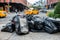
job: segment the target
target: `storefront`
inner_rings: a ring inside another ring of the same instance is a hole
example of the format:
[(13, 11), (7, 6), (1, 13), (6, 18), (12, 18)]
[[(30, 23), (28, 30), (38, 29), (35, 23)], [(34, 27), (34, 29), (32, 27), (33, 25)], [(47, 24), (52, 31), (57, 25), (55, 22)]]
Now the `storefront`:
[(19, 11), (23, 11), (25, 8), (29, 8), (28, 7), (20, 3), (8, 3), (10, 4), (6, 3), (0, 3), (0, 7), (3, 7), (4, 10), (8, 10), (9, 7), (10, 12), (15, 12), (15, 10)]

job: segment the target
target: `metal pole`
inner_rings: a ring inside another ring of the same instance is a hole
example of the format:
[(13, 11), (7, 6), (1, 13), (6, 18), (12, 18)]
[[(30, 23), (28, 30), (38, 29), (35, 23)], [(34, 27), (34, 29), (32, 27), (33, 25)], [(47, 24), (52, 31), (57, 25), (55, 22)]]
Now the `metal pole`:
[[(51, 8), (51, 4), (50, 5), (50, 10)], [(50, 0), (51, 3), (53, 2)]]
[(47, 10), (48, 8), (48, 0), (46, 0), (47, 4), (46, 5)]
[(8, 14), (10, 11), (9, 3), (10, 4), (8, 1)]

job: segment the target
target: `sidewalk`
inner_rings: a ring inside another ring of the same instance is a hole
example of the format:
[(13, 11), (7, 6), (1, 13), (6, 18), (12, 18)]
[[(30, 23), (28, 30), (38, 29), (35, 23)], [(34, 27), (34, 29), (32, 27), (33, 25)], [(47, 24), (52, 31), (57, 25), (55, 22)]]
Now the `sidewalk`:
[[(25, 35), (17, 35), (14, 31), (13, 33), (3, 32), (0, 31), (0, 40), (60, 40), (60, 33), (53, 34), (49, 34), (45, 32), (30, 32), (29, 34)], [(1, 30), (3, 25), (6, 25), (4, 24), (0, 24), (0, 30)]]
[(7, 24), (0, 24), (0, 40), (7, 40), (11, 37), (9, 36), (12, 36), (12, 33), (2, 32), (1, 33), (1, 29), (4, 27), (1, 27)]
[[(25, 35), (17, 35), (14, 31), (13, 33), (3, 32), (0, 31), (0, 40), (60, 40), (60, 33), (53, 34), (49, 34), (45, 32), (30, 32), (29, 34)], [(1, 27), (7, 24), (0, 24), (0, 30), (4, 27)], [(40, 13), (40, 14), (42, 18), (42, 14), (44, 17), (45, 14)]]

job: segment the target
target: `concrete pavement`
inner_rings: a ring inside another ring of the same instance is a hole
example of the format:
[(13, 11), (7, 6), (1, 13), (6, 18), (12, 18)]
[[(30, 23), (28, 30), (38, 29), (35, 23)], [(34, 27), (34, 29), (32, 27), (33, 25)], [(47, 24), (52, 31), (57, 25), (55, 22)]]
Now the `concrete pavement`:
[[(0, 36), (0, 40), (60, 40), (60, 33), (53, 34), (49, 34), (45, 32), (30, 32), (29, 34), (25, 35), (17, 35), (14, 31), (13, 33), (3, 32), (0, 31)], [(6, 21), (6, 22), (2, 24), (0, 24), (0, 30), (3, 28), (2, 26), (7, 24), (4, 24), (8, 21), (10, 20), (8, 20), (2, 19)], [(41, 17), (46, 15), (41, 13), (40, 14)], [(10, 14), (9, 18), (11, 15), (13, 16), (14, 14)], [(6, 19), (8, 19), (7, 17)], [(1, 22), (1, 21), (0, 20), (0, 22)]]

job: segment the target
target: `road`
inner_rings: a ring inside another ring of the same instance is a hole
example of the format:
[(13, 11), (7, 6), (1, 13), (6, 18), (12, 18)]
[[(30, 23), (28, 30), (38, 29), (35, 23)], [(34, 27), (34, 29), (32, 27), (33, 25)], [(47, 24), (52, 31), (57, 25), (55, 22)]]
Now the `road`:
[[(5, 24), (11, 21), (12, 18), (16, 15), (18, 14), (14, 13), (9, 13), (6, 18), (0, 18), (0, 24), (3, 24), (1, 23)], [(42, 14), (43, 13), (39, 13), (39, 14), (37, 15), (41, 17), (46, 15), (44, 13)], [(22, 11), (21, 13), (23, 13)]]
[[(60, 40), (60, 33), (53, 34), (49, 34), (45, 32), (30, 32), (29, 34), (25, 35), (17, 35), (14, 31), (13, 33), (3, 32), (0, 31), (0, 35), (0, 40)], [(10, 14), (7, 14), (9, 15), (5, 18), (0, 18), (0, 30), (2, 29), (2, 26), (9, 22), (10, 19), (13, 19), (11, 18), (17, 14), (15, 13), (12, 14), (11, 12)], [(42, 16), (40, 17), (44, 16), (45, 18), (45, 14), (44, 13), (40, 13), (39, 16)]]
[(17, 13), (9, 13), (6, 18), (0, 18), (0, 24), (4, 23), (5, 24), (9, 22), (16, 14)]

